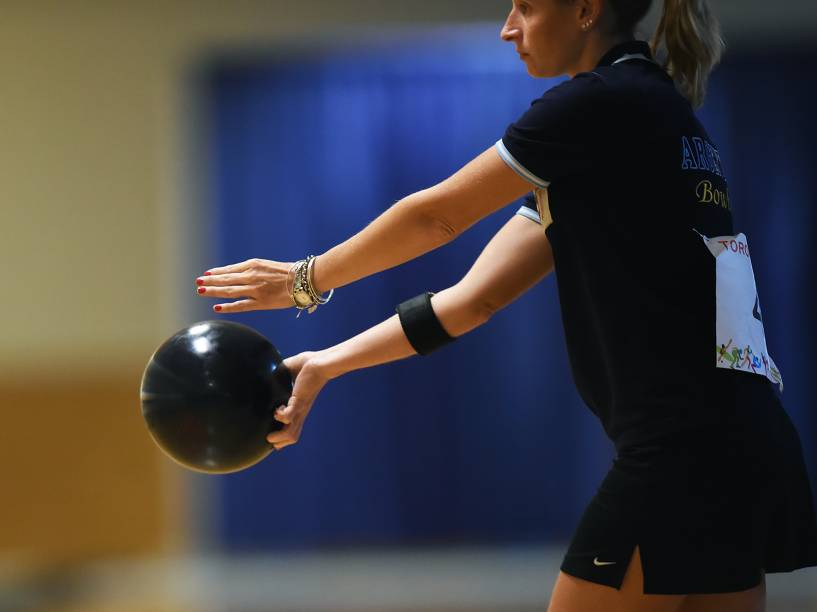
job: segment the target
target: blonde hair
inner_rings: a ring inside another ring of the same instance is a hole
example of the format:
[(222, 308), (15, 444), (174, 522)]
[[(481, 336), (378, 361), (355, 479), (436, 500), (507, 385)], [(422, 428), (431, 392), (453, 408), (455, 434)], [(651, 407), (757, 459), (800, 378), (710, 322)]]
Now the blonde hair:
[(651, 42), (653, 54), (662, 61), (663, 66), (672, 77), (681, 93), (689, 100), (693, 107), (700, 107), (703, 103), (706, 92), (709, 75), (721, 58), (725, 47), (719, 23), (709, 8), (706, 0), (664, 0), (663, 13)]
[[(724, 47), (719, 23), (710, 10), (706, 0), (664, 0), (662, 16), (651, 42), (652, 51), (656, 58), (673, 78), (679, 90), (695, 108), (701, 106), (705, 97), (707, 80), (713, 68), (720, 60)], [(636, 26), (647, 13), (652, 4), (651, 0), (607, 0), (615, 14), (617, 31), (627, 36), (632, 36)]]

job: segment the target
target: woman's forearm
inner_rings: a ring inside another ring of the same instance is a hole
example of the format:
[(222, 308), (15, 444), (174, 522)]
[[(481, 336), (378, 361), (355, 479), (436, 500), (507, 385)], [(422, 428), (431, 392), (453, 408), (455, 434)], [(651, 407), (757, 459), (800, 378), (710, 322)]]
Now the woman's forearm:
[(427, 198), (427, 191), (420, 191), (399, 201), (375, 219), (365, 228), (347, 240), (318, 256), (313, 266), (313, 283), (318, 291), (322, 293), (348, 284), (383, 270), (389, 269), (433, 250), (451, 241), (455, 235), (438, 220), (429, 214), (423, 200)]
[[(316, 360), (328, 378), (334, 378), (352, 371), (386, 363), (413, 356), (416, 352), (406, 337), (397, 314), (344, 342), (319, 352)], [(432, 306), (443, 328), (453, 337), (459, 336), (483, 324), (488, 318), (462, 300), (456, 286), (440, 292), (432, 297)]]
[(348, 340), (319, 352), (314, 359), (327, 378), (332, 379), (352, 371), (398, 360), (414, 355), (415, 351), (406, 338), (397, 315), (390, 318)]
[(529, 191), (531, 186), (505, 163), (492, 146), (449, 178), (432, 187), (410, 195), (391, 207), (356, 235), (319, 256), (313, 265), (312, 275), (313, 285), (322, 292), (343, 286), (370, 275), (399, 265), (452, 241), (476, 222)]

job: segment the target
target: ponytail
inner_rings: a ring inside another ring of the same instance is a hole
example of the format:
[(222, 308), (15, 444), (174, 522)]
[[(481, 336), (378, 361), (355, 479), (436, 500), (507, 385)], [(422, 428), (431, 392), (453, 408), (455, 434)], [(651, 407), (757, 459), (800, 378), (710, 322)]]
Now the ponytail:
[[(681, 93), (696, 107), (701, 106), (705, 97), (707, 80), (711, 71), (720, 60), (724, 47), (718, 21), (710, 11), (706, 0), (664, 0), (662, 16), (651, 42), (653, 55), (662, 59), (663, 66), (672, 77)], [(651, 0), (608, 0), (616, 17), (616, 32), (632, 38), (636, 26), (647, 13), (652, 4)]]
[(720, 61), (724, 46), (718, 21), (710, 11), (706, 0), (664, 0), (663, 12), (651, 43), (653, 54), (657, 57), (663, 57), (663, 65), (675, 82), (679, 90), (690, 102), (696, 108), (701, 106), (705, 96), (708, 77), (715, 65)]

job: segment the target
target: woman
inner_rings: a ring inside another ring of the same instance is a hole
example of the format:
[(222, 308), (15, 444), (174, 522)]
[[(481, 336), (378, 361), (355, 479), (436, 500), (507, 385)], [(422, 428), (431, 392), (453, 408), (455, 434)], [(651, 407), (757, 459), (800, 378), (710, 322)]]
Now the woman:
[(634, 39), (633, 32), (650, 7), (649, 0), (515, 0), (500, 37), (513, 44), (532, 77), (569, 75), (573, 78), (543, 94), (498, 142), (441, 184), (402, 199), (355, 236), (319, 256), (294, 263), (254, 260), (211, 270), (197, 280), (201, 295), (237, 300), (213, 306), (217, 313), (295, 307), (311, 310), (329, 300), (323, 293), (402, 263), (452, 241), (479, 220), (527, 193), (526, 205), (495, 235), (461, 282), (433, 296), (425, 293), (400, 305), (395, 316), (349, 340), (322, 351), (301, 353), (284, 361), (296, 377), (292, 399), (276, 413), (285, 429), (268, 437), (278, 450), (296, 442), (317, 395), (328, 381), (350, 371), (435, 350), (485, 322), (556, 268), (571, 367), (580, 393), (616, 445), (617, 458), (581, 520), (562, 565), (549, 608), (553, 611), (761, 611), (765, 605), (764, 574), (817, 564), (817, 527), (799, 440), (772, 387), (783, 380), (768, 354), (745, 235), (734, 235), (727, 185), (717, 150), (691, 109), (703, 101), (706, 80), (722, 51), (718, 29), (703, 0), (667, 0), (652, 46)]

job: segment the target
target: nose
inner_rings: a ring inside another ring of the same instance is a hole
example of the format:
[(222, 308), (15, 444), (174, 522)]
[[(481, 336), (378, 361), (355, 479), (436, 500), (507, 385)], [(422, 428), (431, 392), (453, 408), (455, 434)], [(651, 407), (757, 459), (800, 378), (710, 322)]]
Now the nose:
[(500, 32), (500, 38), (504, 41), (511, 42), (519, 37), (520, 33), (520, 29), (518, 26), (518, 22), (515, 7), (510, 13)]

